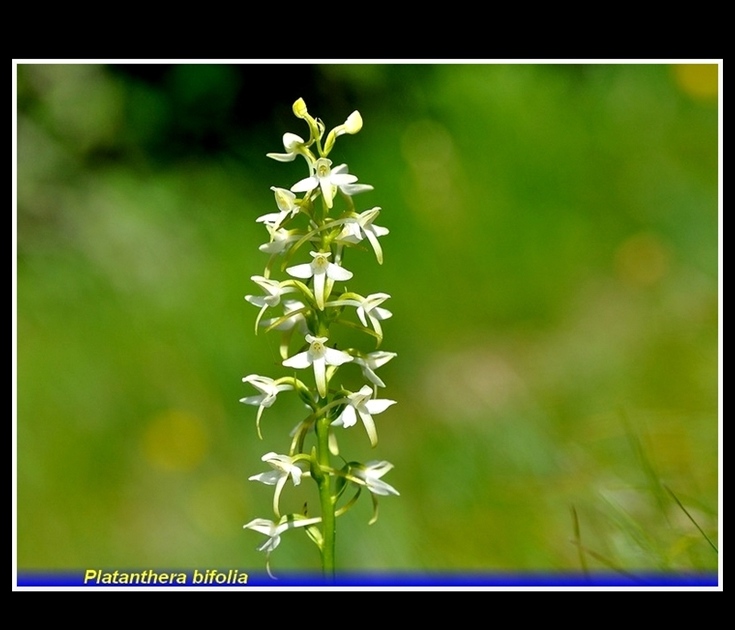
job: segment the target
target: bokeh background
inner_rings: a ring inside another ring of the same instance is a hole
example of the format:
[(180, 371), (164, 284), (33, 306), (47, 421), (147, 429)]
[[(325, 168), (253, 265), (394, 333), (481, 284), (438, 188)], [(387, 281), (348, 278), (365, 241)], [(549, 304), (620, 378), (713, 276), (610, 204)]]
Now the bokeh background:
[[(381, 499), (380, 521), (369, 527), (369, 498), (339, 520), (337, 556), (341, 568), (388, 571), (685, 571), (717, 569), (718, 501), (718, 74), (717, 65), (615, 64), (329, 64), (119, 64), (19, 64), (17, 68), (17, 563), (19, 569), (234, 567), (262, 571), (261, 535), (241, 529), (252, 517), (270, 517), (271, 489), (246, 479), (263, 470), (262, 453), (287, 449), (288, 432), (301, 417), (300, 405), (281, 399), (263, 415), (264, 442), (255, 433), (255, 409), (237, 402), (254, 391), (240, 380), (249, 373), (279, 375), (276, 337), (252, 334), (257, 309), (243, 300), (267, 259), (257, 248), (267, 234), (253, 219), (275, 209), (270, 185), (286, 187), (305, 176), (303, 161), (279, 165), (264, 154), (281, 151), (283, 132), (309, 133), (290, 108), (299, 96), (331, 129), (358, 108), (365, 122), (360, 135), (340, 137), (332, 156), (376, 189), (355, 199), (360, 209), (381, 205), (385, 264), (379, 268), (370, 252), (354, 254), (351, 265), (363, 293), (386, 291), (394, 318), (384, 323), (385, 346), (399, 357), (380, 370), (396, 405), (376, 418), (380, 442), (372, 451), (363, 431), (345, 432), (341, 448), (351, 459), (389, 459), (396, 467), (385, 477), (402, 495)], [(319, 568), (318, 551), (300, 531), (287, 534), (271, 559), (275, 571)], [(295, 509), (316, 499), (294, 493), (283, 497)]]

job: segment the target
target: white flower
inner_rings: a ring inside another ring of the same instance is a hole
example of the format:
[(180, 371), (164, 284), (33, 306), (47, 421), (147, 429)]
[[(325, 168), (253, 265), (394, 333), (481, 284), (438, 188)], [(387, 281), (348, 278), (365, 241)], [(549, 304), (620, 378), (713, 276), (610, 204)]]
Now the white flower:
[(303, 152), (305, 141), (298, 135), (291, 133), (285, 133), (283, 137), (283, 143), (286, 153), (281, 154), (277, 153), (267, 153), (266, 156), (281, 162), (289, 162), (294, 160), (298, 154)]
[(314, 293), (317, 304), (320, 309), (324, 310), (325, 290), (325, 286), (327, 283), (327, 278), (332, 281), (326, 291), (327, 295), (331, 290), (331, 284), (335, 281), (346, 281), (353, 277), (353, 273), (334, 263), (329, 262), (330, 252), (315, 252), (313, 251), (309, 254), (315, 259), (310, 263), (306, 263), (287, 268), (286, 272), (297, 278), (303, 279), (314, 278)]
[(349, 134), (355, 134), (359, 132), (362, 127), (363, 123), (361, 116), (357, 110), (352, 112), (343, 124), (336, 127), (329, 132), (324, 147), (325, 153), (330, 153), (336, 138), (346, 133)]
[(251, 396), (240, 399), (241, 403), (259, 406), (256, 419), (256, 426), (259, 437), (263, 438), (260, 432), (260, 421), (263, 409), (272, 406), (276, 399), (278, 393), (285, 391), (292, 390), (293, 386), (287, 383), (281, 383), (268, 377), (251, 374), (242, 379), (243, 382), (248, 382), (254, 386), (260, 393), (254, 396)]
[(268, 307), (277, 306), (280, 302), (282, 295), (297, 291), (296, 287), (288, 287), (277, 281), (266, 278), (262, 276), (252, 276), (251, 279), (263, 289), (266, 294), (265, 296), (260, 296), (246, 295), (245, 300), (252, 304), (261, 308), (255, 322), (255, 331), (257, 332), (260, 320), (263, 314)]
[(283, 253), (290, 244), (301, 239), (301, 234), (296, 230), (288, 230), (266, 223), (265, 226), (269, 233), (271, 238), (270, 242), (260, 245), (258, 249), (262, 252), (270, 254), (278, 254)]
[(243, 526), (243, 528), (251, 529), (260, 533), (264, 534), (269, 537), (264, 543), (257, 548), (258, 551), (264, 551), (269, 554), (280, 544), (280, 535), (289, 528), (289, 522), (285, 521), (277, 525), (276, 523), (267, 519), (260, 518), (256, 518)]
[(289, 456), (276, 454), (275, 452), (269, 452), (262, 457), (261, 460), (271, 465), (274, 470), (251, 476), (248, 480), (259, 481), (267, 485), (278, 485), (279, 481), (284, 483), (290, 475), (295, 486), (300, 484), (302, 472), (301, 468), (295, 465), (293, 458)]
[(370, 525), (377, 521), (378, 515), (378, 503), (377, 496), (398, 495), (400, 493), (393, 487), (380, 479), (383, 475), (393, 468), (392, 464), (386, 461), (381, 461), (373, 460), (364, 464), (353, 462), (349, 464), (349, 470), (348, 479), (362, 486), (367, 487), (371, 495), (373, 506), (373, 515), (369, 522)]
[(280, 514), (279, 505), (279, 500), (281, 492), (289, 477), (291, 477), (295, 486), (300, 484), (303, 471), (295, 463), (295, 459), (287, 455), (280, 455), (273, 452), (269, 452), (262, 457), (262, 461), (266, 462), (272, 466), (273, 470), (251, 476), (249, 480), (254, 481), (258, 481), (267, 485), (275, 485), (273, 504), (274, 513)]
[(357, 243), (367, 238), (374, 250), (378, 262), (382, 265), (383, 259), (382, 249), (377, 238), (389, 234), (389, 229), (372, 224), (380, 212), (380, 207), (374, 207), (346, 220), (344, 227), (336, 240), (347, 243)]
[(270, 190), (274, 190), (276, 203), (279, 209), (279, 213), (271, 213), (257, 217), (256, 222), (264, 223), (278, 228), (285, 219), (295, 216), (299, 212), (300, 208), (296, 203), (296, 196), (291, 191), (273, 186)]
[(243, 528), (250, 529), (265, 535), (268, 537), (264, 543), (257, 547), (257, 551), (263, 551), (267, 553), (266, 568), (269, 575), (275, 579), (275, 576), (270, 572), (269, 557), (271, 552), (277, 548), (281, 540), (281, 536), (286, 530), (302, 527), (309, 527), (317, 523), (321, 522), (321, 517), (313, 518), (307, 518), (299, 514), (291, 514), (282, 516), (277, 523), (267, 519), (257, 518), (244, 525)]
[(318, 158), (313, 167), (313, 174), (309, 177), (301, 180), (291, 187), (291, 192), (309, 192), (319, 187), (324, 197), (327, 207), (331, 208), (333, 204), (333, 200), (336, 187), (352, 184), (357, 181), (357, 177), (342, 171), (347, 169), (337, 170), (331, 168), (332, 162), (326, 158)]
[(385, 300), (390, 298), (390, 295), (385, 293), (375, 293), (359, 299), (342, 299), (332, 302), (327, 303), (327, 306), (333, 306), (349, 304), (357, 307), (356, 312), (362, 324), (367, 328), (369, 320), (377, 336), (382, 339), (382, 329), (380, 322), (391, 317), (392, 313), (386, 309), (379, 307)]
[(358, 415), (363, 423), (367, 432), (372, 446), (374, 447), (377, 443), (377, 434), (372, 415), (381, 413), (397, 402), (389, 399), (372, 399), (373, 390), (368, 385), (364, 385), (359, 392), (351, 393), (347, 396), (348, 403), (338, 418), (331, 424), (335, 426), (342, 426), (346, 428), (355, 425)]
[(386, 496), (391, 494), (399, 496), (399, 492), (392, 486), (381, 480), (381, 477), (393, 468), (393, 464), (386, 461), (381, 461), (373, 460), (363, 465), (349, 468), (351, 473), (361, 484), (366, 486), (371, 493), (379, 495)]
[(246, 295), (245, 298), (248, 302), (259, 307), (277, 306), (280, 302), (281, 296), (286, 293), (293, 292), (297, 289), (290, 287), (283, 287), (280, 282), (256, 275), (250, 278), (263, 289), (266, 294), (265, 296), (260, 296)]
[(272, 318), (261, 321), (260, 325), (264, 327), (269, 327), (282, 318), (284, 320), (273, 328), (276, 330), (288, 331), (297, 327), (304, 335), (308, 334), (308, 330), (304, 314), (300, 312), (295, 312), (305, 308), (304, 304), (297, 300), (283, 300), (284, 316), (277, 318)]
[(325, 345), (328, 340), (328, 337), (315, 337), (307, 334), (305, 338), (310, 345), (309, 349), (283, 361), (282, 366), (298, 369), (304, 369), (313, 366), (318, 391), (321, 397), (325, 397), (327, 392), (326, 365), (338, 366), (353, 360), (352, 356), (345, 352), (330, 348)]
[(375, 370), (384, 365), (397, 355), (395, 352), (376, 351), (366, 355), (355, 357), (352, 361), (361, 367), (363, 375), (374, 384), (379, 387), (385, 387), (385, 383), (376, 375)]
[(379, 321), (385, 320), (391, 317), (392, 313), (386, 309), (379, 307), (386, 299), (390, 298), (390, 295), (385, 293), (377, 293), (369, 295), (363, 299), (361, 304), (357, 307), (356, 312), (363, 325), (367, 328), (367, 319), (369, 319), (376, 333), (382, 337), (382, 329)]

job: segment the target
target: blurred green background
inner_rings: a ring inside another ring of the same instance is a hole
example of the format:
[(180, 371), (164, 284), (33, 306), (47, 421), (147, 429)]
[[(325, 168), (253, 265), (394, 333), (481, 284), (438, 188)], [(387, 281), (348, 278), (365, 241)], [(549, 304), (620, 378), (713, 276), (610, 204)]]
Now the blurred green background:
[[(264, 442), (255, 435), (255, 409), (237, 402), (254, 391), (240, 380), (250, 372), (278, 376), (277, 337), (252, 334), (257, 309), (243, 301), (268, 258), (257, 250), (267, 234), (253, 219), (275, 209), (270, 185), (286, 187), (305, 176), (303, 161), (279, 165), (264, 154), (282, 151), (282, 133), (309, 134), (290, 108), (299, 96), (331, 129), (357, 108), (365, 121), (360, 135), (340, 137), (331, 157), (376, 189), (356, 198), (359, 209), (382, 206), (379, 224), (389, 228), (382, 268), (369, 253), (350, 255), (358, 292), (390, 292), (384, 347), (399, 356), (380, 371), (395, 406), (376, 418), (380, 442), (372, 451), (363, 431), (345, 432), (341, 450), (352, 459), (389, 459), (396, 467), (385, 477), (402, 495), (381, 499), (380, 521), (369, 527), (369, 498), (338, 521), (337, 561), (343, 569), (422, 570), (715, 570), (718, 529), (718, 126), (716, 65), (528, 65), (20, 64), (17, 68), (17, 562), (19, 569), (229, 567), (262, 570), (261, 535), (241, 529), (253, 517), (270, 517), (271, 489), (246, 479), (265, 469), (259, 458), (270, 449), (283, 453), (302, 409), (282, 398), (263, 415)], [(274, 571), (319, 567), (318, 552), (301, 532), (288, 533), (272, 558)], [(283, 498), (298, 510), (303, 497), (294, 493)]]

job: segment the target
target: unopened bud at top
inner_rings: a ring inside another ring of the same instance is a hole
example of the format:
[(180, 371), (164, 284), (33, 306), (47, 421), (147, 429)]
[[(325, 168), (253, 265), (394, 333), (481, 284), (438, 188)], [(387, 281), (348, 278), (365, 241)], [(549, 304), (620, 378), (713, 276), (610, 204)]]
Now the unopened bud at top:
[(302, 97), (298, 99), (298, 100), (294, 102), (292, 109), (295, 116), (302, 119), (306, 118), (308, 114), (307, 108), (305, 102)]
[(355, 111), (351, 113), (345, 122), (343, 126), (343, 132), (350, 134), (356, 134), (362, 128), (363, 122), (359, 111), (355, 110)]
[(356, 110), (350, 114), (344, 123), (336, 127), (330, 131), (325, 142), (324, 151), (325, 155), (329, 153), (333, 147), (336, 138), (346, 133), (351, 135), (355, 134), (361, 130), (363, 123), (362, 118), (359, 112)]

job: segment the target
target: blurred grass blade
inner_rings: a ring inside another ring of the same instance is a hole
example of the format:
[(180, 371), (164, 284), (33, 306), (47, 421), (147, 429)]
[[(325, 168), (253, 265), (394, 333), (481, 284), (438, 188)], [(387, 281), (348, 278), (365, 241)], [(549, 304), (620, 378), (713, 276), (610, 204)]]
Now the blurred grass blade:
[(572, 504), (571, 511), (573, 523), (574, 537), (574, 542), (578, 549), (580, 563), (583, 572), (586, 577), (588, 576), (588, 569), (585, 554), (585, 550), (582, 544), (579, 523), (578, 515), (575, 507)]
[(717, 548), (691, 515), (684, 506), (671, 489), (667, 486), (663, 485), (664, 489), (668, 492), (680, 508), (695, 526), (712, 548), (717, 554), (719, 552)]
[(617, 573), (635, 582), (642, 582), (639, 578), (614, 564), (613, 562), (604, 556), (582, 545), (576, 541), (573, 541), (573, 544), (577, 545), (583, 552)]
[(621, 415), (623, 423), (631, 448), (639, 460), (644, 473), (647, 479), (650, 490), (655, 497), (660, 510), (668, 522), (667, 512), (665, 505), (665, 496), (662, 491), (663, 485), (649, 456), (644, 447), (638, 434), (633, 428), (626, 412), (621, 409)]

